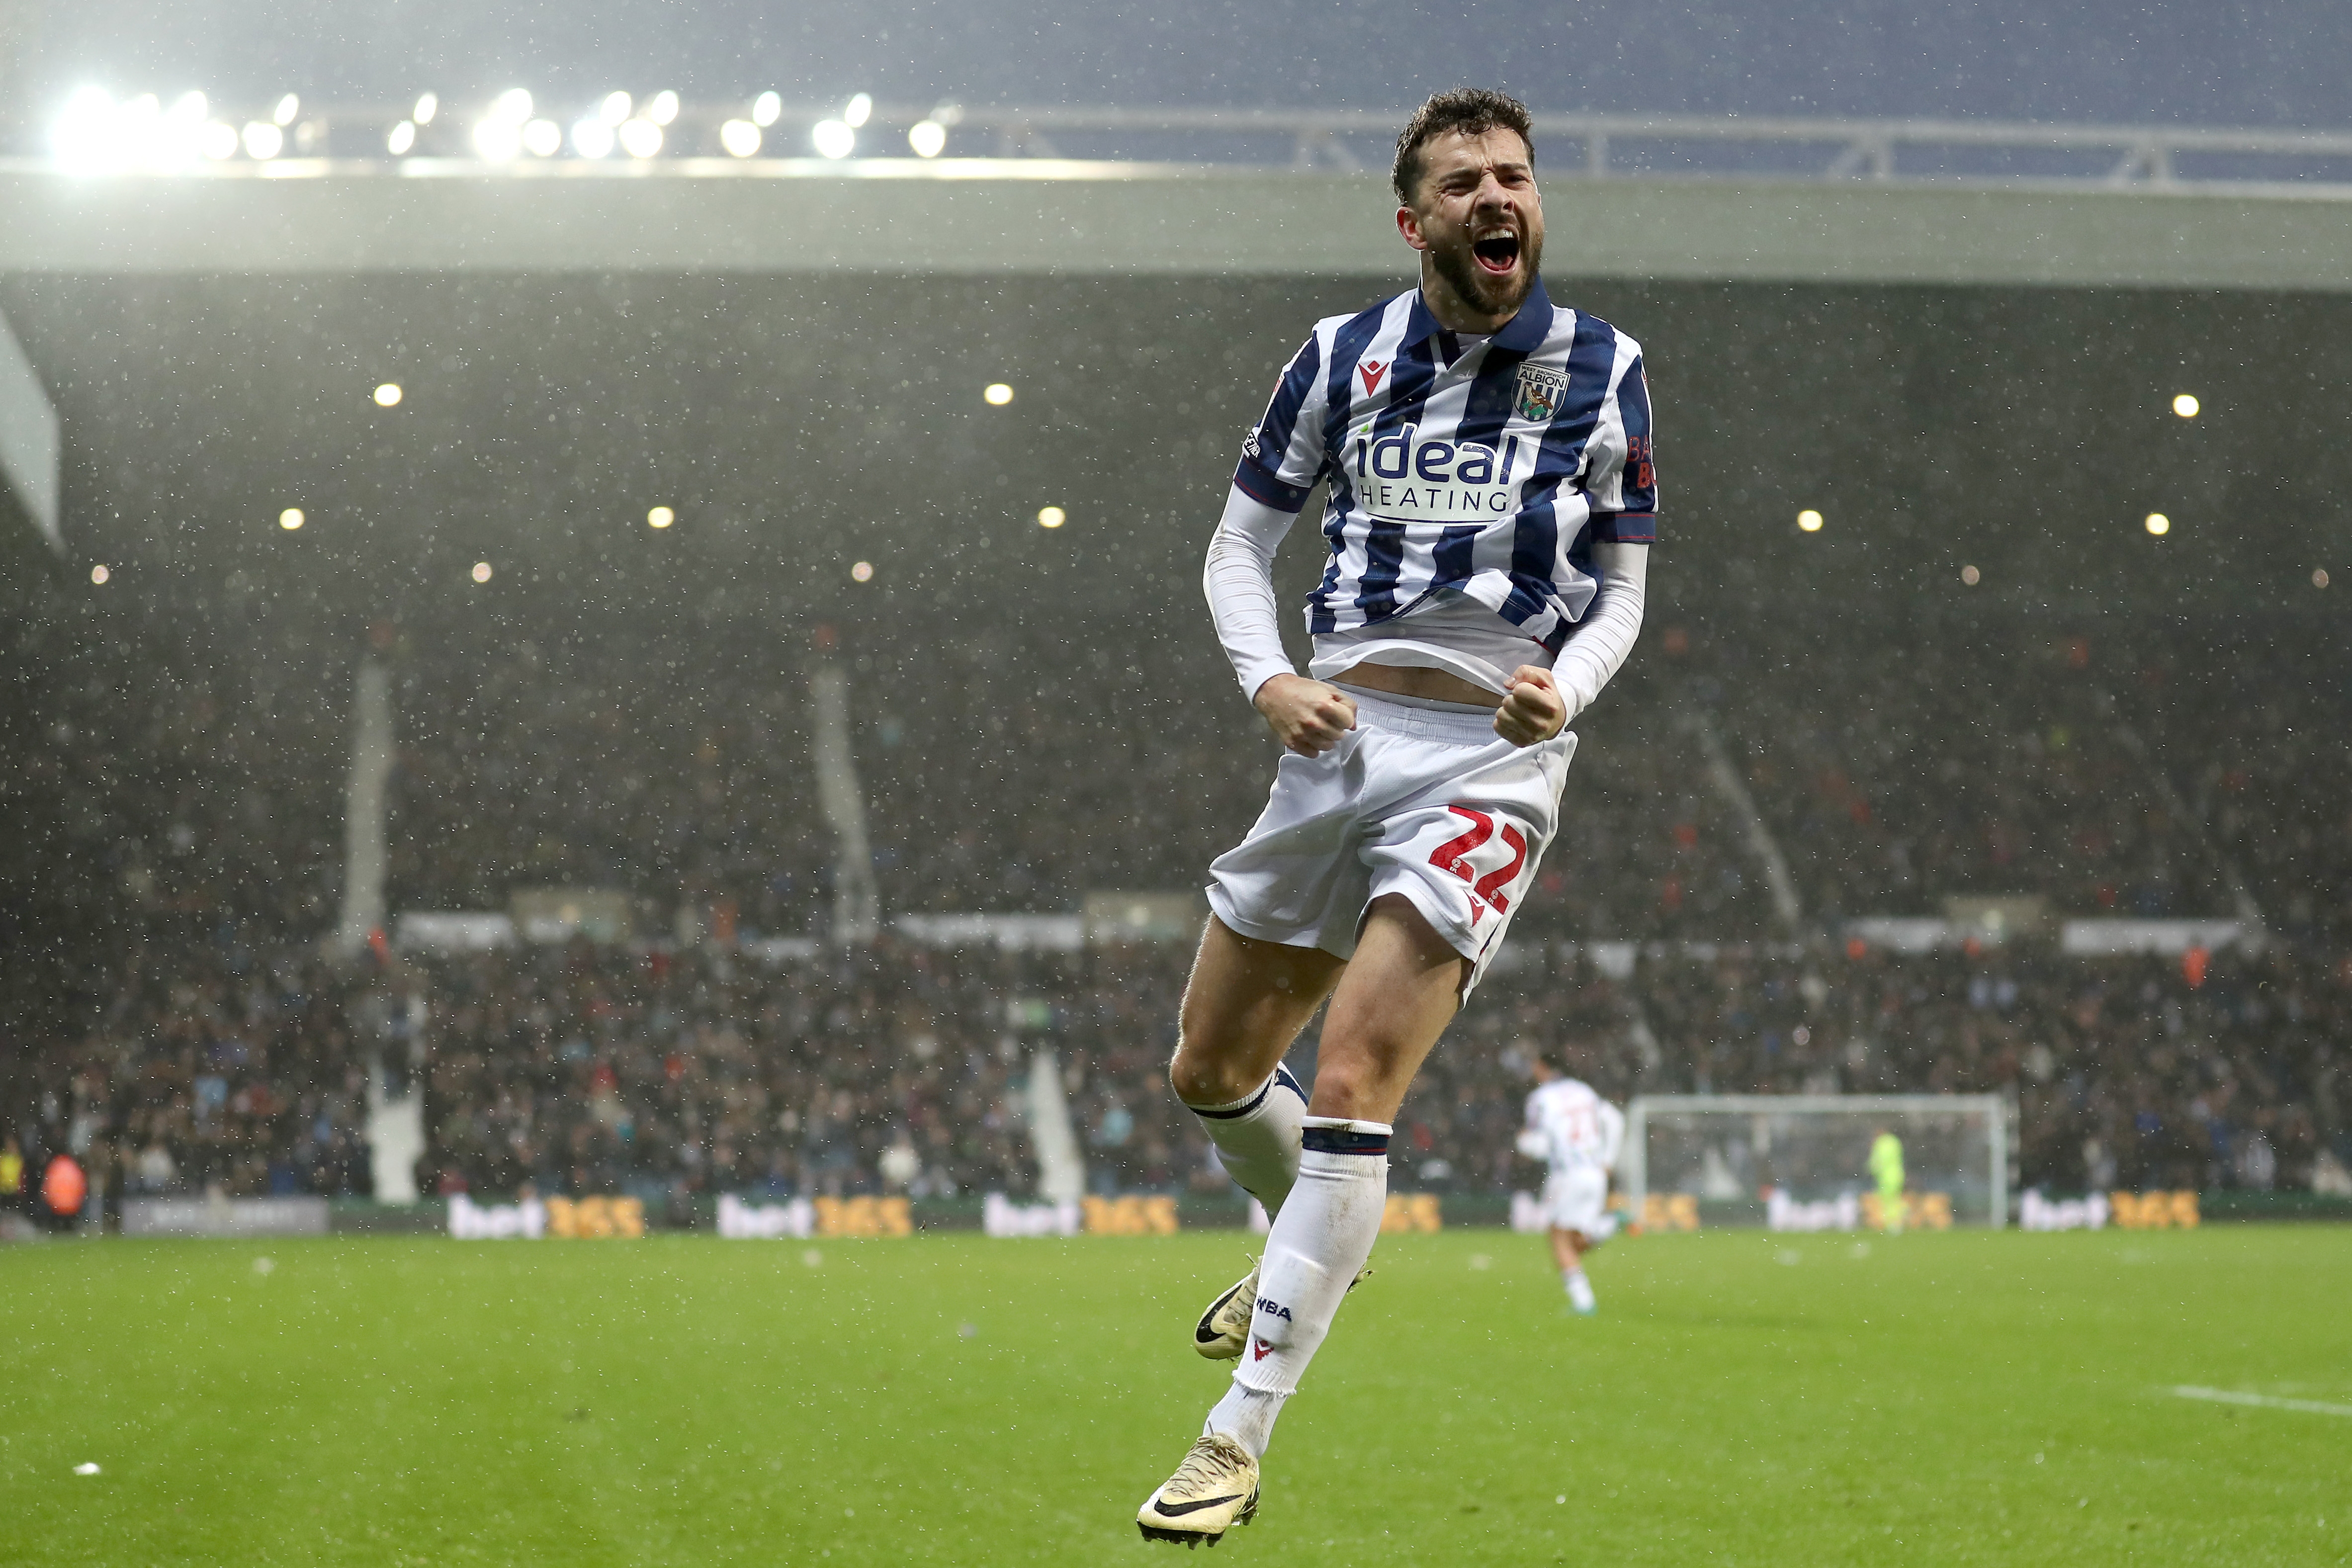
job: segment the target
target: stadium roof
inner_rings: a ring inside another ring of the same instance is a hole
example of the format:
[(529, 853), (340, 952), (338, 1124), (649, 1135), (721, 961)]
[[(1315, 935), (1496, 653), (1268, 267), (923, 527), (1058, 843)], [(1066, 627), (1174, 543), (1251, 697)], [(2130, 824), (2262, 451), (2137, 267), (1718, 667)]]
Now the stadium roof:
[[(208, 604), (238, 582), (352, 603), (471, 589), (464, 571), (495, 557), (499, 582), (763, 612), (840, 601), (852, 561), (877, 564), (866, 603), (942, 605), (972, 592), (1133, 613), (1184, 599), (1241, 425), (1313, 316), (1356, 308), (1410, 277), (1382, 177), (1367, 172), (1011, 159), (681, 159), (634, 163), (276, 160), (189, 175), (84, 175), (0, 165), (0, 308), (25, 347), (18, 388), (45, 389), (59, 420), (53, 516), (77, 567), (112, 562), (121, 591), (185, 591)], [(2347, 549), (2352, 469), (2332, 426), (2343, 374), (2328, 353), (2352, 304), (2352, 208), (2337, 191), (2158, 180), (2143, 166), (2134, 184), (1549, 174), (1547, 270), (1561, 298), (1600, 310), (1647, 341), (1671, 452), (1675, 546), (1725, 595), (1869, 593), (1945, 585), (1981, 561), (1989, 590), (2079, 604), (2270, 602)], [(1833, 519), (1799, 547), (1785, 539), (1801, 507)], [(656, 535), (643, 521), (652, 506), (675, 507), (680, 525)], [(2160, 547), (2139, 526), (2159, 510), (2177, 526)], [(2205, 400), (2197, 420), (2169, 412), (2183, 391)], [(1001, 409), (978, 398), (995, 381), (1019, 394)], [(407, 389), (396, 408), (369, 400), (383, 383)]]
[[(1385, 180), (1375, 174), (1030, 159), (737, 161), (696, 158), (650, 164), (551, 163), (493, 174), (473, 161), (415, 161), (384, 172), (301, 161), (253, 166), (257, 177), (75, 176), (19, 167), (0, 175), (0, 274), (701, 273), (1405, 278), (1408, 257), (1394, 235)], [(2352, 208), (2331, 187), (1977, 185), (1777, 178), (1580, 178), (1553, 174), (1546, 269), (1559, 276), (1680, 280), (2157, 287), (2340, 291), (2352, 286)]]

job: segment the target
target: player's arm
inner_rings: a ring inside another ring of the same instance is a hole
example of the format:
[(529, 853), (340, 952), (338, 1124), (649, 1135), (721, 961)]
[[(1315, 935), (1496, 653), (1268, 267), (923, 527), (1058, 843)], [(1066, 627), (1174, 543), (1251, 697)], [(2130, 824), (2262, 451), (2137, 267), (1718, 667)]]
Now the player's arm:
[(1329, 749), (1355, 724), (1355, 703), (1336, 687), (1297, 675), (1282, 647), (1272, 574), (1274, 555), (1297, 516), (1258, 500), (1236, 486), (1231, 492), (1207, 555), (1202, 582), (1217, 635), (1244, 689), (1281, 742), (1290, 750), (1311, 757)]
[(1549, 672), (1529, 665), (1517, 669), (1494, 724), (1499, 736), (1523, 746), (1551, 738), (1592, 703), (1624, 663), (1638, 635), (1645, 610), (1647, 552), (1656, 536), (1657, 493), (1651, 440), (1651, 416), (1641, 357), (1635, 350), (1605, 401), (1597, 426), (1608, 438), (1596, 442), (1596, 465), (1585, 486), (1591, 506), (1591, 562), (1601, 585)]
[(1336, 687), (1297, 675), (1282, 647), (1272, 576), (1274, 556), (1303, 506), (1325, 460), (1320, 431), (1323, 397), (1320, 337), (1310, 337), (1286, 370), (1264, 416), (1247, 437), (1204, 567), (1203, 586), (1219, 639), (1245, 693), (1286, 749), (1311, 757), (1328, 750), (1355, 724), (1355, 703)]
[(1516, 1140), (1516, 1148), (1520, 1154), (1531, 1160), (1547, 1160), (1549, 1143), (1540, 1128), (1540, 1113), (1538, 1094), (1531, 1092), (1527, 1099), (1523, 1125)]
[(1613, 1176), (1622, 1151), (1626, 1124), (1624, 1113), (1613, 1105), (1604, 1100), (1599, 1103), (1598, 1113), (1602, 1147), (1601, 1163)]

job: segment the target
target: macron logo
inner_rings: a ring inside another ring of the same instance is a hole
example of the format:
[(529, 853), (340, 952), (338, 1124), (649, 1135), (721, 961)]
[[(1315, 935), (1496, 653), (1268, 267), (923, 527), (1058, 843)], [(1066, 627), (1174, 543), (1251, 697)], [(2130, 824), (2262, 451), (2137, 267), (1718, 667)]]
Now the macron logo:
[(1388, 367), (1384, 363), (1365, 361), (1359, 365), (1359, 373), (1362, 379), (1368, 395), (1375, 392)]

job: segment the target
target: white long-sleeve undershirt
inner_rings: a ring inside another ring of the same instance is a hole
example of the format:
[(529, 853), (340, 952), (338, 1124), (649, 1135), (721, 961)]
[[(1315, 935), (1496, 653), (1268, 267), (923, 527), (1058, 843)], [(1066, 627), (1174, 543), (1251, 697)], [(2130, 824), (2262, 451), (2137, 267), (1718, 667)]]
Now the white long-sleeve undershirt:
[(1645, 608), (1648, 544), (1596, 542), (1591, 547), (1591, 559), (1601, 578), (1601, 588), (1553, 664), (1554, 679), (1566, 700), (1569, 721), (1596, 700), (1603, 688), (1623, 665), (1639, 633)]
[[(1282, 647), (1272, 574), (1274, 556), (1297, 517), (1263, 503), (1233, 488), (1207, 552), (1202, 583), (1217, 634), (1245, 696), (1253, 697), (1267, 679), (1296, 671)], [(1551, 668), (1571, 720), (1591, 703), (1623, 664), (1637, 637), (1645, 607), (1647, 544), (1601, 542), (1591, 548), (1601, 585)], [(1527, 663), (1544, 662), (1537, 646)]]
[(1296, 515), (1259, 502), (1236, 487), (1230, 489), (1223, 513), (1208, 549), (1202, 583), (1218, 637), (1248, 699), (1273, 675), (1297, 673), (1282, 646), (1272, 571), (1276, 552), (1296, 521)]

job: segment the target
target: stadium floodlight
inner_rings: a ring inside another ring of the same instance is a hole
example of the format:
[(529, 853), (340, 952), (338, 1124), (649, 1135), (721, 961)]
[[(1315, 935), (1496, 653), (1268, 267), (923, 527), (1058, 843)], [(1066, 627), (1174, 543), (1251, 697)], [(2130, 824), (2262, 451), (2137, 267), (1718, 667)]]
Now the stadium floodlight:
[(161, 155), (164, 131), (160, 100), (152, 93), (136, 95), (117, 107), (111, 129), (108, 162), (118, 165), (152, 164), (163, 161)]
[(908, 138), (910, 148), (920, 158), (929, 159), (937, 157), (943, 151), (947, 138), (947, 129), (936, 121), (923, 120), (910, 128)]
[(240, 144), (238, 132), (234, 125), (214, 120), (206, 123), (198, 133), (198, 144), (203, 155), (209, 160), (221, 161), (235, 157)]
[(1041, 527), (1050, 530), (1057, 529), (1063, 526), (1066, 521), (1066, 514), (1063, 508), (1049, 505), (1040, 510), (1037, 515), (1037, 521)]
[(388, 382), (376, 386), (373, 394), (373, 400), (378, 405), (388, 408), (397, 405), (403, 399), (403, 390), (399, 384)]
[(300, 100), (297, 94), (289, 92), (282, 95), (274, 107), (271, 118), (273, 122), (281, 129), (291, 124), (299, 113)]
[(205, 126), (209, 109), (205, 95), (197, 90), (183, 93), (166, 109), (145, 124), (146, 161), (160, 166), (174, 166), (191, 162), (202, 155)]
[(2144, 519), (2144, 529), (2149, 535), (2160, 537), (2168, 534), (2171, 526), (2168, 516), (2160, 512), (2149, 512)]
[(760, 128), (748, 120), (730, 119), (720, 127), (720, 142), (726, 152), (736, 158), (749, 158), (760, 152), (762, 137)]
[(617, 134), (622, 146), (630, 156), (639, 159), (652, 158), (659, 153), (663, 144), (663, 132), (659, 126), (646, 119), (632, 119), (620, 125)]
[(60, 163), (72, 168), (100, 168), (111, 160), (115, 139), (114, 107), (110, 95), (97, 87), (85, 87), (73, 92), (50, 130), (51, 153)]
[(676, 514), (673, 509), (665, 505), (652, 507), (648, 512), (646, 520), (649, 526), (656, 530), (667, 529), (676, 521)]
[(1014, 397), (1014, 390), (1009, 384), (996, 383), (986, 386), (983, 391), (983, 400), (992, 406), (1001, 406), (1011, 404)]
[(404, 120), (395, 125), (387, 137), (387, 149), (394, 156), (404, 156), (413, 150), (416, 140), (417, 123), (410, 120)]
[(763, 129), (773, 125), (781, 115), (782, 104), (780, 95), (772, 89), (758, 95), (752, 104), (751, 117), (755, 125)]
[(2200, 409), (2200, 400), (2193, 395), (2183, 393), (2177, 395), (2172, 402), (2172, 410), (2179, 416), (2185, 419), (2196, 417)]
[(486, 561), (481, 561), (475, 563), (470, 572), (471, 580), (478, 584), (486, 584), (490, 580), (493, 574), (491, 564)]
[(1817, 532), (1822, 528), (1824, 521), (1822, 512), (1811, 509), (1805, 509), (1798, 514), (1797, 524), (1801, 531), (1808, 532)]
[(93, 584), (104, 585), (110, 579), (110, 572), (107, 565), (101, 563), (91, 566), (89, 579)]
[(869, 93), (861, 92), (853, 96), (848, 101), (841, 116), (842, 121), (853, 129), (862, 128), (870, 118), (873, 108), (873, 100)]
[(863, 584), (870, 581), (874, 575), (875, 570), (870, 562), (861, 560), (854, 563), (849, 572), (853, 581)]
[(274, 123), (258, 121), (248, 122), (243, 130), (242, 143), (247, 155), (261, 162), (275, 159), (282, 150), (284, 140), (283, 131)]
[(829, 119), (816, 122), (812, 131), (812, 142), (816, 151), (825, 158), (837, 160), (847, 157), (855, 149), (856, 137), (855, 130), (842, 121)]
[(282, 530), (289, 531), (299, 531), (308, 519), (300, 509), (289, 507), (282, 510), (278, 518), (278, 524)]
[(599, 119), (592, 118), (578, 121), (572, 129), (572, 140), (575, 152), (583, 158), (601, 159), (610, 155), (615, 143), (615, 133), (613, 126)]
[(1971, 563), (1964, 565), (1961, 570), (1960, 577), (1963, 584), (1970, 587), (1979, 584), (1981, 574), (1978, 567)]
[(655, 95), (646, 107), (644, 117), (657, 126), (666, 127), (675, 121), (679, 111), (680, 102), (678, 94), (673, 90), (664, 89)]
[(1629, 1104), (1619, 1179), (1636, 1219), (1681, 1200), (1706, 1226), (1753, 1224), (1779, 1229), (1854, 1229), (1869, 1224), (1879, 1205), (1868, 1162), (1874, 1134), (1883, 1129), (1899, 1138), (1912, 1224), (2005, 1226), (2009, 1218), (2011, 1131), (2007, 1103), (1998, 1095), (1667, 1095), (1637, 1097)]
[(489, 118), (519, 125), (531, 118), (533, 108), (532, 95), (526, 89), (516, 88), (501, 92), (494, 101), (489, 111)]
[(606, 95), (600, 102), (597, 118), (607, 126), (616, 128), (633, 116), (634, 101), (630, 93), (616, 90)]
[(2329, 573), (2324, 568), (2315, 568), (2311, 574), (2311, 581), (2314, 587), (2321, 589), (2326, 588), (2331, 581)]
[(521, 134), (523, 145), (533, 156), (544, 158), (552, 156), (561, 150), (563, 138), (562, 130), (554, 121), (544, 119), (533, 119), (524, 125)]
[(438, 105), (437, 94), (427, 90), (417, 99), (413, 108), (411, 118), (418, 126), (430, 124), (437, 112)]
[(515, 121), (492, 117), (475, 125), (471, 139), (477, 155), (485, 161), (498, 163), (510, 161), (519, 154), (521, 145), (521, 128)]

